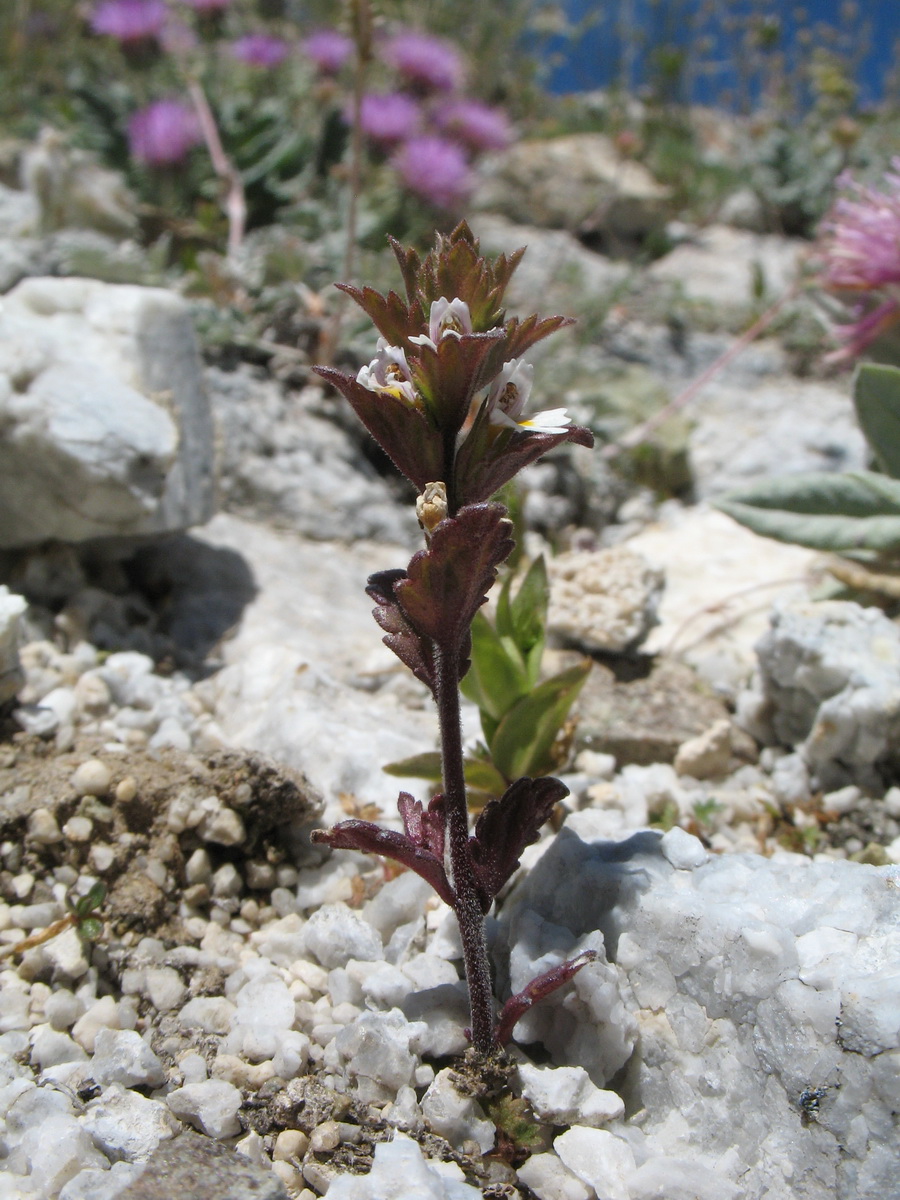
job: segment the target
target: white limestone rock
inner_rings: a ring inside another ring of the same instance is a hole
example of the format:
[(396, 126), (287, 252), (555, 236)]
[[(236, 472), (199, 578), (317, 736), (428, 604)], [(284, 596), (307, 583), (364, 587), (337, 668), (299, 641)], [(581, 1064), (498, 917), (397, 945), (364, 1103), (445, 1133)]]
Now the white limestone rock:
[(339, 1031), (326, 1051), (325, 1061), (344, 1071), (353, 1082), (358, 1096), (366, 1102), (374, 1103), (392, 1100), (400, 1088), (414, 1084), (419, 1058), (411, 1046), (425, 1031), (421, 1023), (408, 1021), (398, 1009), (387, 1012), (366, 1012)]
[(92, 1063), (93, 1076), (100, 1085), (120, 1084), (126, 1087), (142, 1086), (157, 1087), (166, 1082), (166, 1072), (162, 1063), (146, 1041), (135, 1030), (100, 1029), (96, 1035)]
[(755, 290), (760, 278), (767, 295), (777, 297), (789, 288), (797, 276), (800, 251), (806, 248), (802, 241), (738, 230), (725, 225), (710, 225), (697, 232), (692, 239), (679, 245), (648, 268), (648, 276), (655, 281), (673, 281), (687, 298), (707, 303), (721, 310), (749, 306), (757, 298)]
[(328, 1188), (330, 1200), (378, 1200), (390, 1196), (391, 1200), (480, 1200), (481, 1191), (465, 1182), (461, 1169), (455, 1164), (425, 1159), (417, 1143), (400, 1133), (395, 1133), (393, 1141), (376, 1143), (372, 1170), (366, 1175), (341, 1175), (332, 1180)]
[(553, 1146), (556, 1153), (567, 1168), (592, 1189), (598, 1200), (630, 1200), (627, 1178), (636, 1169), (634, 1156), (627, 1142), (608, 1131), (575, 1125), (555, 1139)]
[(242, 1102), (242, 1092), (232, 1084), (222, 1079), (209, 1079), (178, 1088), (169, 1093), (166, 1098), (169, 1107), (176, 1116), (213, 1138), (228, 1138), (239, 1134), (242, 1128), (238, 1115)]
[(879, 768), (894, 756), (900, 735), (900, 629), (879, 610), (843, 600), (782, 606), (772, 613), (770, 627), (757, 646), (761, 683), (771, 738), (782, 745), (797, 746), (818, 786), (829, 789), (852, 783), (871, 788), (880, 784)]
[(711, 779), (726, 775), (731, 755), (731, 722), (724, 718), (717, 721), (701, 734), (682, 743), (676, 754), (674, 765), (677, 774), (689, 776), (696, 779)]
[(383, 948), (380, 936), (365, 920), (343, 903), (323, 905), (310, 917), (305, 929), (306, 947), (325, 968), (343, 967), (351, 958), (360, 961), (380, 961), (383, 956)]
[(28, 606), (25, 598), (12, 592), (4, 585), (0, 585), (0, 704), (4, 704), (18, 692), (24, 682), (24, 677), (19, 660), (18, 653), (22, 627), (21, 618)]
[(664, 574), (625, 546), (617, 546), (597, 551), (567, 551), (551, 559), (548, 568), (550, 587), (550, 603), (548, 613), (548, 629), (554, 634), (589, 651), (624, 652), (637, 646), (646, 636), (656, 619), (656, 608), (664, 583)]
[(530, 1157), (517, 1171), (518, 1178), (530, 1188), (540, 1200), (595, 1200), (595, 1194), (592, 1188), (566, 1167), (556, 1153), (541, 1153)]
[(16, 548), (54, 539), (77, 542), (100, 536), (131, 536), (180, 530), (208, 519), (213, 510), (213, 432), (194, 335), (185, 301), (169, 291), (74, 278), (28, 278), (5, 297), (0, 320), (0, 411), (6, 430), (0, 452), (0, 548)]
[(614, 1092), (597, 1088), (583, 1067), (539, 1067), (524, 1062), (519, 1064), (518, 1071), (523, 1095), (531, 1104), (536, 1116), (541, 1120), (554, 1125), (569, 1125), (578, 1124), (597, 1128), (621, 1116), (624, 1111), (624, 1101)]
[(458, 1150), (467, 1142), (476, 1142), (483, 1154), (492, 1149), (496, 1136), (495, 1126), (486, 1118), (483, 1110), (474, 1098), (459, 1091), (455, 1085), (452, 1068), (444, 1068), (436, 1076), (421, 1101), (422, 1112), (429, 1127), (442, 1136)]
[[(613, 1121), (608, 1129), (635, 1144), (636, 1174), (624, 1177), (628, 1200), (654, 1197), (668, 1159), (680, 1160), (675, 1196), (739, 1196), (745, 1200), (804, 1195), (813, 1200), (858, 1200), (863, 1194), (896, 1196), (897, 1072), (900, 1061), (900, 1024), (896, 965), (900, 942), (896, 921), (900, 869), (788, 857), (781, 861), (743, 854), (717, 855), (690, 870), (675, 870), (662, 851), (660, 835), (646, 830), (619, 842), (584, 842), (566, 827), (505, 902), (498, 945), (501, 966), (521, 977), (544, 964), (543, 947), (552, 939), (561, 956), (600, 934), (615, 965), (627, 1018), (640, 1035), (628, 1072), (630, 1102), (642, 1108), (639, 1123)], [(598, 1086), (606, 1080), (601, 1063), (586, 1051), (606, 1030), (589, 1009), (556, 993), (537, 1006), (528, 1017), (550, 1010), (539, 1031), (557, 1063), (582, 1063)], [(527, 942), (531, 964), (516, 960), (520, 936)], [(586, 966), (570, 988), (593, 969)]]
[(180, 1130), (179, 1123), (164, 1102), (149, 1098), (115, 1083), (107, 1087), (98, 1098), (89, 1102), (81, 1119), (83, 1127), (89, 1132), (95, 1143), (112, 1161), (145, 1162), (162, 1141), (170, 1139)]

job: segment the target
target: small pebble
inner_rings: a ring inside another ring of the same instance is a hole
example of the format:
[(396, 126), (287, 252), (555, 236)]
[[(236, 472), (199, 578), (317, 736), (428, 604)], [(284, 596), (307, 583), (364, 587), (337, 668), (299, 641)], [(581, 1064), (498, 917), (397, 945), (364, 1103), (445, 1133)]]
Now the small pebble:
[(93, 823), (89, 818), (82, 816), (73, 816), (63, 826), (62, 833), (68, 841), (78, 844), (89, 842), (93, 832)]
[(32, 811), (29, 817), (27, 835), (32, 840), (43, 845), (49, 845), (60, 841), (63, 837), (54, 814), (45, 807), (40, 807)]
[(339, 1123), (331, 1119), (322, 1123), (315, 1128), (310, 1136), (309, 1144), (310, 1150), (314, 1153), (320, 1153), (333, 1150), (340, 1144), (341, 1138)]
[(137, 794), (137, 783), (133, 776), (129, 775), (122, 779), (116, 787), (115, 792), (115, 797), (118, 802), (124, 804), (128, 804), (132, 802)]
[(103, 797), (108, 793), (112, 779), (111, 771), (102, 761), (96, 758), (90, 758), (81, 764), (72, 775), (71, 784), (79, 796), (91, 796)]
[(307, 1134), (300, 1130), (284, 1130), (278, 1134), (275, 1142), (273, 1156), (274, 1162), (287, 1161), (291, 1159), (302, 1159), (310, 1145), (310, 1139)]

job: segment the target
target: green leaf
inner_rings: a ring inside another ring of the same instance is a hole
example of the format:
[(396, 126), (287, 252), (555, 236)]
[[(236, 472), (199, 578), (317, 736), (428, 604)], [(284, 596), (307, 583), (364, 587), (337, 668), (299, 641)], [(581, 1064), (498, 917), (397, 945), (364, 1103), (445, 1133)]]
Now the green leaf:
[(100, 906), (106, 898), (107, 890), (106, 886), (103, 882), (97, 881), (86, 894), (75, 902), (73, 909), (76, 915), (80, 917), (85, 917)]
[(441, 757), (439, 752), (435, 751), (411, 756), (405, 759), (396, 761), (383, 766), (383, 771), (389, 775), (401, 777), (418, 778), (440, 783), (442, 779)]
[(472, 644), (470, 668), (460, 685), (464, 695), (478, 705), (481, 710), (496, 720), (502, 718), (516, 700), (528, 691), (529, 683), (525, 667), (513, 643), (498, 636), (497, 632), (482, 613), (477, 613), (471, 625)]
[(81, 937), (88, 941), (96, 941), (102, 933), (103, 925), (101, 921), (93, 917), (88, 917), (78, 923), (78, 931)]
[(733, 491), (715, 501), (716, 506), (755, 532), (779, 540), (828, 551), (870, 550), (884, 552), (900, 549), (900, 482), (874, 472), (859, 471), (842, 474), (806, 473), (760, 480), (746, 488)]
[(465, 783), (469, 788), (495, 796), (501, 796), (508, 787), (509, 783), (492, 762), (477, 758), (466, 758), (464, 765)]
[(859, 364), (854, 378), (853, 397), (859, 422), (881, 468), (893, 478), (900, 478), (900, 368), (894, 366), (870, 363)]
[(543, 640), (549, 600), (549, 586), (545, 562), (542, 554), (530, 566), (517, 592), (510, 605), (510, 613), (513, 636), (524, 657), (538, 642)]
[(491, 755), (498, 769), (510, 780), (526, 775), (537, 776), (549, 769), (549, 751), (591, 669), (591, 661), (587, 660), (545, 681), (519, 700), (501, 720), (490, 742)]

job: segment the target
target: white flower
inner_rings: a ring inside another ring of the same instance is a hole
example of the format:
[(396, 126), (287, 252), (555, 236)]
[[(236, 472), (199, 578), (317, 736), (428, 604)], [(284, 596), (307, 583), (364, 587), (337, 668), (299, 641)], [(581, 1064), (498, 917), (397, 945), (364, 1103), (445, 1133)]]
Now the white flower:
[(384, 338), (379, 338), (376, 347), (376, 357), (366, 366), (360, 368), (356, 381), (369, 390), (384, 394), (416, 404), (417, 397), (404, 351), (401, 347), (390, 346)]
[(458, 298), (448, 301), (445, 297), (441, 297), (431, 303), (428, 335), (418, 335), (410, 337), (410, 342), (436, 350), (438, 342), (447, 336), (460, 337), (464, 334), (471, 334), (473, 329), (470, 311), (467, 303)]
[(548, 410), (523, 418), (522, 414), (530, 395), (533, 379), (533, 366), (521, 359), (514, 359), (505, 363), (490, 389), (486, 402), (488, 409), (488, 418), (492, 424), (533, 432), (553, 434), (565, 432), (571, 420), (564, 408)]

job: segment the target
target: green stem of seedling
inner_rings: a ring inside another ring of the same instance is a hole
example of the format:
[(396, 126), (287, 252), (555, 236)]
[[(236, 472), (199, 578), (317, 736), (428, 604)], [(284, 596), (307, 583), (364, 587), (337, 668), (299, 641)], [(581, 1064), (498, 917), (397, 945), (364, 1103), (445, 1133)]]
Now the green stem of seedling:
[(476, 889), (469, 851), (469, 835), (459, 697), (458, 650), (435, 647), (436, 697), (440, 729), (446, 828), (456, 915), (459, 924), (471, 1010), (471, 1037), (473, 1048), (482, 1056), (490, 1055), (493, 1045), (492, 990), (484, 918)]

